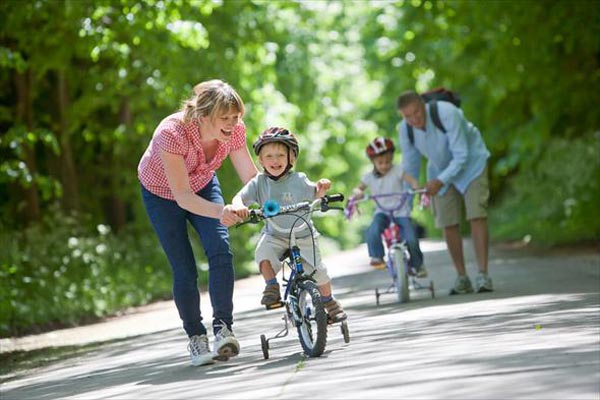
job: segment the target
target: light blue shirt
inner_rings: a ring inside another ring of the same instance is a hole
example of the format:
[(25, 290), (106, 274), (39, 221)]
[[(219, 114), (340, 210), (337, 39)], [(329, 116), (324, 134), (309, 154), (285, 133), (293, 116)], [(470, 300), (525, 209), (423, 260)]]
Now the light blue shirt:
[(421, 156), (425, 156), (428, 160), (427, 165), (427, 180), (438, 178), (444, 185), (438, 194), (443, 195), (448, 189), (450, 185), (454, 185), (463, 195), (470, 183), (483, 172), (490, 154), (477, 127), (466, 119), (461, 109), (448, 102), (438, 101), (439, 118), (447, 133), (437, 129), (431, 117), (428, 103), (426, 110), (426, 116), (425, 131), (413, 126), (414, 140), (414, 145), (409, 141), (406, 121), (402, 121), (398, 126), (400, 144), (402, 151), (402, 164), (405, 171), (409, 174), (418, 179), (420, 170)]

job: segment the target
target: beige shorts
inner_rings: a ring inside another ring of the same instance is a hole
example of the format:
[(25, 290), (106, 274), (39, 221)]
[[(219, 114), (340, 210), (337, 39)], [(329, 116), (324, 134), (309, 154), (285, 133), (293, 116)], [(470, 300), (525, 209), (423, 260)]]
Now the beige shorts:
[[(325, 264), (322, 261), (318, 241), (318, 237), (314, 239), (314, 247), (311, 235), (305, 238), (295, 239), (301, 253), (305, 272), (310, 275), (315, 269), (314, 265), (316, 265), (316, 271), (313, 277), (319, 286), (327, 283), (330, 281)], [(262, 234), (258, 242), (255, 253), (256, 264), (260, 265), (260, 262), (266, 260), (270, 262), (275, 274), (278, 274), (282, 267), (282, 262), (278, 260), (289, 247), (289, 242), (287, 238), (285, 239), (266, 234)]]
[(489, 198), (489, 183), (487, 170), (487, 166), (482, 173), (469, 184), (464, 196), (452, 185), (443, 196), (434, 196), (432, 203), (436, 226), (438, 228), (442, 228), (459, 224), (462, 216), (463, 202), (466, 213), (466, 219), (471, 220), (477, 218), (486, 218)]

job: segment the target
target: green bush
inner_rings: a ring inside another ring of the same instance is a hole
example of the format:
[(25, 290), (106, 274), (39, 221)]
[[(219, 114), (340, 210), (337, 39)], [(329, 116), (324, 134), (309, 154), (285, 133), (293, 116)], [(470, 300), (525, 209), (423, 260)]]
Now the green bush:
[(539, 160), (528, 170), (524, 170), (514, 177), (510, 189), (493, 210), (491, 228), (494, 239), (515, 240), (525, 240), (545, 246), (578, 243), (600, 239), (600, 219), (595, 217), (600, 199), (600, 133), (590, 137), (570, 140), (564, 139), (549, 140)]
[(155, 299), (168, 297), (171, 292), (171, 278), (168, 264), (152, 232), (136, 232), (132, 227), (114, 235), (107, 225), (98, 225), (94, 230), (83, 228), (92, 224), (82, 222), (83, 217), (65, 216), (54, 209), (41, 223), (20, 232), (12, 232), (2, 229), (0, 251), (4, 255), (0, 263), (0, 278), (5, 286), (0, 293), (0, 332), (1, 336), (16, 335), (37, 330), (43, 330), (45, 326), (60, 326), (74, 324), (87, 319), (109, 315), (129, 307), (145, 304)]

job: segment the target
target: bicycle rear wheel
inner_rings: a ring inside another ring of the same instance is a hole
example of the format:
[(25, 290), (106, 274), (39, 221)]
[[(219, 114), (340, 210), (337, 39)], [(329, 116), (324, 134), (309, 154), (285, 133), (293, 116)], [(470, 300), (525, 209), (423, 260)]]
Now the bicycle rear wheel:
[(327, 314), (321, 301), (321, 297), (317, 286), (314, 282), (306, 280), (298, 283), (298, 303), (299, 313), (302, 321), (297, 327), (300, 342), (305, 353), (310, 357), (318, 357), (324, 352), (327, 338)]
[(406, 269), (406, 261), (403, 249), (399, 248), (393, 248), (392, 251), (392, 256), (394, 272), (394, 283), (397, 295), (398, 303), (405, 303), (409, 301), (409, 290), (408, 275)]

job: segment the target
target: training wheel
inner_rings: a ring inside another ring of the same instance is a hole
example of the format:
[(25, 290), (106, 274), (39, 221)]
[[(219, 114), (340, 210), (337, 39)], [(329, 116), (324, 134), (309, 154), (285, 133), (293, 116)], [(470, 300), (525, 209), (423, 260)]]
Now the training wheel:
[(431, 293), (432, 299), (435, 298), (434, 282), (432, 281), (430, 281), (430, 286), (429, 288)]
[(379, 306), (380, 304), (379, 300), (380, 294), (378, 288), (376, 288), (375, 291), (376, 301), (376, 305)]
[(261, 342), (261, 346), (263, 354), (264, 359), (268, 359), (269, 357), (269, 345), (265, 335), (264, 334), (260, 336)]
[(343, 336), (344, 340), (345, 343), (349, 343), (350, 341), (349, 329), (348, 328), (347, 321), (342, 321), (340, 328)]

